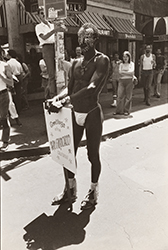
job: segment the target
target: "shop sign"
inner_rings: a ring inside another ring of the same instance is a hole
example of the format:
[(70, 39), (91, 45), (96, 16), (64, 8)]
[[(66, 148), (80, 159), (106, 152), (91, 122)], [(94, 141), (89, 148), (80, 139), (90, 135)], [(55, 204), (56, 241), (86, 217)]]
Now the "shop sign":
[(132, 34), (125, 34), (125, 38), (128, 39), (136, 39), (136, 35)]
[(73, 128), (72, 125), (72, 112), (70, 108), (62, 108), (60, 112), (58, 113), (53, 113), (49, 114), (49, 113), (44, 107), (44, 112), (45, 116), (47, 131), (51, 154), (52, 159), (59, 164), (74, 173), (76, 173), (76, 160), (74, 150)]
[(66, 10), (66, 0), (46, 0), (44, 1), (45, 5), (45, 9), (47, 18), (51, 19), (60, 18), (66, 18), (67, 15)]
[(84, 4), (80, 3), (81, 4), (75, 3), (71, 3), (67, 4), (67, 11), (71, 13), (77, 13), (84, 12)]
[(156, 40), (161, 42), (162, 41), (168, 41), (168, 35), (156, 35), (158, 36), (154, 36), (154, 40), (156, 41)]
[(110, 36), (110, 30), (100, 30), (99, 28), (99, 34), (101, 35), (105, 35)]

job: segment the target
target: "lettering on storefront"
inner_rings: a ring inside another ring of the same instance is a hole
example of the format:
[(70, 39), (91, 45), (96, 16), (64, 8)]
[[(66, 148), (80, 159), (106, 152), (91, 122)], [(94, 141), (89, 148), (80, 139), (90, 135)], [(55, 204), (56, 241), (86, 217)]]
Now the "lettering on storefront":
[(164, 35), (166, 34), (162, 35), (158, 35), (154, 36), (154, 40), (161, 41), (168, 41), (168, 35)]
[(136, 39), (136, 35), (130, 34), (125, 34), (125, 38), (128, 39)]
[(100, 36), (101, 35), (110, 35), (110, 30), (101, 30), (99, 29)]
[(70, 12), (75, 12), (75, 13), (79, 12), (83, 12), (84, 10), (84, 5), (82, 4), (77, 4), (69, 3), (71, 4), (67, 4), (67, 10)]

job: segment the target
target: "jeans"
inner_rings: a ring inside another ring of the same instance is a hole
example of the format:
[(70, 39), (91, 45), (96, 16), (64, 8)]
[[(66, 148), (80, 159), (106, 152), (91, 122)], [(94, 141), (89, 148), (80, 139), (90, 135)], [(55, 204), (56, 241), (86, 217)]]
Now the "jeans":
[(9, 97), (9, 112), (12, 119), (14, 119), (18, 118), (18, 116), (15, 105), (13, 101), (12, 95), (10, 91), (8, 91)]
[[(88, 158), (91, 163), (91, 181), (94, 183), (98, 182), (99, 177), (101, 170), (101, 166), (99, 154), (99, 150), (102, 132), (102, 111), (100, 107), (98, 105), (98, 107), (89, 113), (88, 113), (84, 126), (79, 126), (76, 122), (74, 112), (73, 115), (73, 123), (74, 139), (75, 155), (77, 152), (77, 150), (83, 135), (84, 129), (86, 130), (87, 148), (87, 150)], [(69, 178), (73, 178), (74, 176), (73, 172), (68, 171), (68, 174)]]
[(113, 101), (117, 99), (117, 96), (118, 84), (119, 81), (116, 79), (112, 79), (112, 87), (113, 97)]
[(143, 70), (142, 72), (141, 79), (144, 91), (144, 100), (146, 103), (150, 103), (151, 88), (153, 79), (153, 70)]
[(55, 51), (54, 44), (45, 44), (44, 46), (43, 44), (42, 50), (43, 58), (46, 64), (49, 77), (49, 84), (50, 98), (52, 98), (57, 94), (57, 90), (55, 76)]
[(164, 71), (165, 70), (156, 70), (154, 73), (154, 95), (160, 95), (161, 89), (161, 81)]
[(4, 142), (8, 142), (9, 140), (10, 128), (7, 117), (8, 115), (9, 99), (8, 93), (7, 89), (4, 93), (0, 92), (0, 125), (2, 128), (2, 139), (0, 139)]
[(116, 113), (121, 114), (126, 113), (130, 113), (132, 104), (132, 97), (133, 87), (133, 83), (132, 79), (121, 79), (119, 80), (118, 91), (117, 104)]
[(21, 86), (22, 82), (21, 81), (17, 82), (14, 81), (14, 86), (16, 93), (17, 94), (13, 96), (13, 98), (16, 108), (18, 114), (20, 114), (21, 110)]

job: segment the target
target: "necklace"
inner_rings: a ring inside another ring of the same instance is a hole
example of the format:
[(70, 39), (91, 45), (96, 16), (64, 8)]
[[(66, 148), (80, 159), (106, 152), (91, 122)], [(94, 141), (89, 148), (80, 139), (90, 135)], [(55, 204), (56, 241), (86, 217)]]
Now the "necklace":
[(88, 64), (97, 56), (95, 55), (85, 64), (87, 65), (83, 65), (84, 60), (82, 57), (81, 66), (81, 75), (85, 75), (84, 74), (87, 69)]

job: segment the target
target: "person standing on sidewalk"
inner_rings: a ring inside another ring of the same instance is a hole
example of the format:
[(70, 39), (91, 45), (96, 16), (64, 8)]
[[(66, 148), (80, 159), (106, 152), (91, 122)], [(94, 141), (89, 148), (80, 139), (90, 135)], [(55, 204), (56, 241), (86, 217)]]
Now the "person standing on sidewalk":
[(27, 110), (28, 108), (29, 110), (29, 105), (27, 97), (27, 88), (29, 81), (30, 71), (26, 63), (24, 62), (23, 61), (22, 55), (18, 54), (17, 55), (17, 60), (21, 63), (23, 70), (22, 82), (21, 89), (21, 106), (23, 111)]
[(64, 28), (61, 22), (58, 22), (56, 27), (54, 27), (54, 24), (49, 22), (46, 20), (43, 7), (40, 7), (38, 10), (38, 14), (40, 18), (41, 22), (41, 23), (36, 25), (35, 29), (36, 35), (38, 39), (40, 44), (39, 44), (42, 48), (42, 50), (43, 58), (46, 64), (48, 73), (49, 75), (49, 82), (50, 98), (52, 98), (57, 94), (57, 90), (55, 76), (55, 48), (54, 43), (55, 45), (55, 39), (54, 34), (59, 31), (65, 31), (65, 26)]
[(161, 49), (158, 48), (156, 52), (156, 67), (154, 73), (154, 96), (158, 98), (160, 98), (161, 88), (161, 80), (163, 75), (166, 68), (166, 62), (165, 58), (161, 53)]
[(112, 107), (116, 107), (117, 105), (117, 94), (119, 79), (119, 66), (122, 61), (119, 59), (119, 55), (118, 52), (115, 52), (113, 58), (114, 58), (111, 63), (112, 71), (112, 87), (113, 97), (113, 101), (111, 105)]
[[(14, 83), (12, 86), (7, 86), (9, 97), (9, 113), (12, 119), (16, 121), (16, 123), (18, 126), (22, 126), (22, 123), (21, 123), (17, 112), (16, 109), (15, 105), (13, 101), (12, 94), (15, 93), (14, 87)], [(2, 54), (2, 58), (5, 63), (7, 61), (7, 57), (4, 51), (2, 50), (3, 51)], [(13, 81), (18, 81), (18, 79), (12, 74)]]
[(146, 45), (145, 49), (145, 53), (140, 57), (139, 77), (139, 81), (142, 82), (144, 91), (144, 100), (147, 106), (149, 106), (151, 105), (150, 102), (151, 88), (153, 79), (153, 72), (156, 66), (156, 58), (154, 54), (152, 54), (152, 49), (151, 45)]
[(123, 53), (123, 63), (120, 63), (119, 68), (119, 78), (118, 93), (117, 102), (116, 113), (113, 114), (123, 114), (127, 117), (130, 113), (132, 104), (132, 95), (134, 84), (133, 85), (134, 68), (134, 64), (131, 60), (131, 55), (128, 50)]
[[(97, 204), (98, 186), (101, 169), (101, 165), (99, 153), (99, 150), (102, 132), (102, 110), (99, 101), (99, 95), (104, 86), (105, 83), (108, 76), (109, 64), (109, 58), (95, 49), (95, 45), (99, 36), (98, 30), (95, 25), (88, 23), (84, 23), (78, 32), (78, 41), (84, 55), (83, 59), (79, 58), (74, 60), (71, 70), (71, 77), (67, 88), (61, 93), (53, 99), (53, 103), (49, 108), (49, 112), (58, 112), (60, 107), (69, 102), (73, 105), (73, 125), (74, 137), (75, 155), (77, 152), (78, 147), (83, 135), (84, 130), (86, 130), (88, 157), (91, 164), (91, 185), (88, 193), (81, 204), (81, 210), (92, 208)], [(68, 171), (68, 175), (70, 188), (72, 197), (72, 201), (76, 201), (76, 180), (73, 172)], [(67, 190), (65, 188), (63, 193), (59, 196), (55, 197), (52, 204), (55, 205), (67, 201)]]
[(17, 54), (15, 50), (10, 49), (9, 51), (8, 49), (8, 58), (9, 60), (7, 62), (10, 67), (12, 71), (12, 74), (17, 78), (16, 81), (14, 79), (14, 87), (15, 91), (14, 100), (16, 107), (16, 108), (18, 115), (20, 115), (21, 109), (21, 89), (23, 77), (23, 69), (21, 63), (15, 58), (17, 58)]
[(44, 90), (44, 96), (45, 100), (46, 100), (50, 98), (49, 83), (49, 77), (46, 64), (43, 58), (39, 61), (39, 64), (41, 72), (42, 82), (41, 86)]
[(3, 61), (3, 51), (0, 46), (0, 126), (2, 129), (2, 139), (1, 139), (3, 144), (2, 145), (0, 148), (1, 151), (3, 151), (7, 150), (9, 141), (10, 132), (10, 128), (8, 118), (9, 98), (7, 87), (9, 86), (13, 86), (12, 73), (10, 68), (7, 63)]

